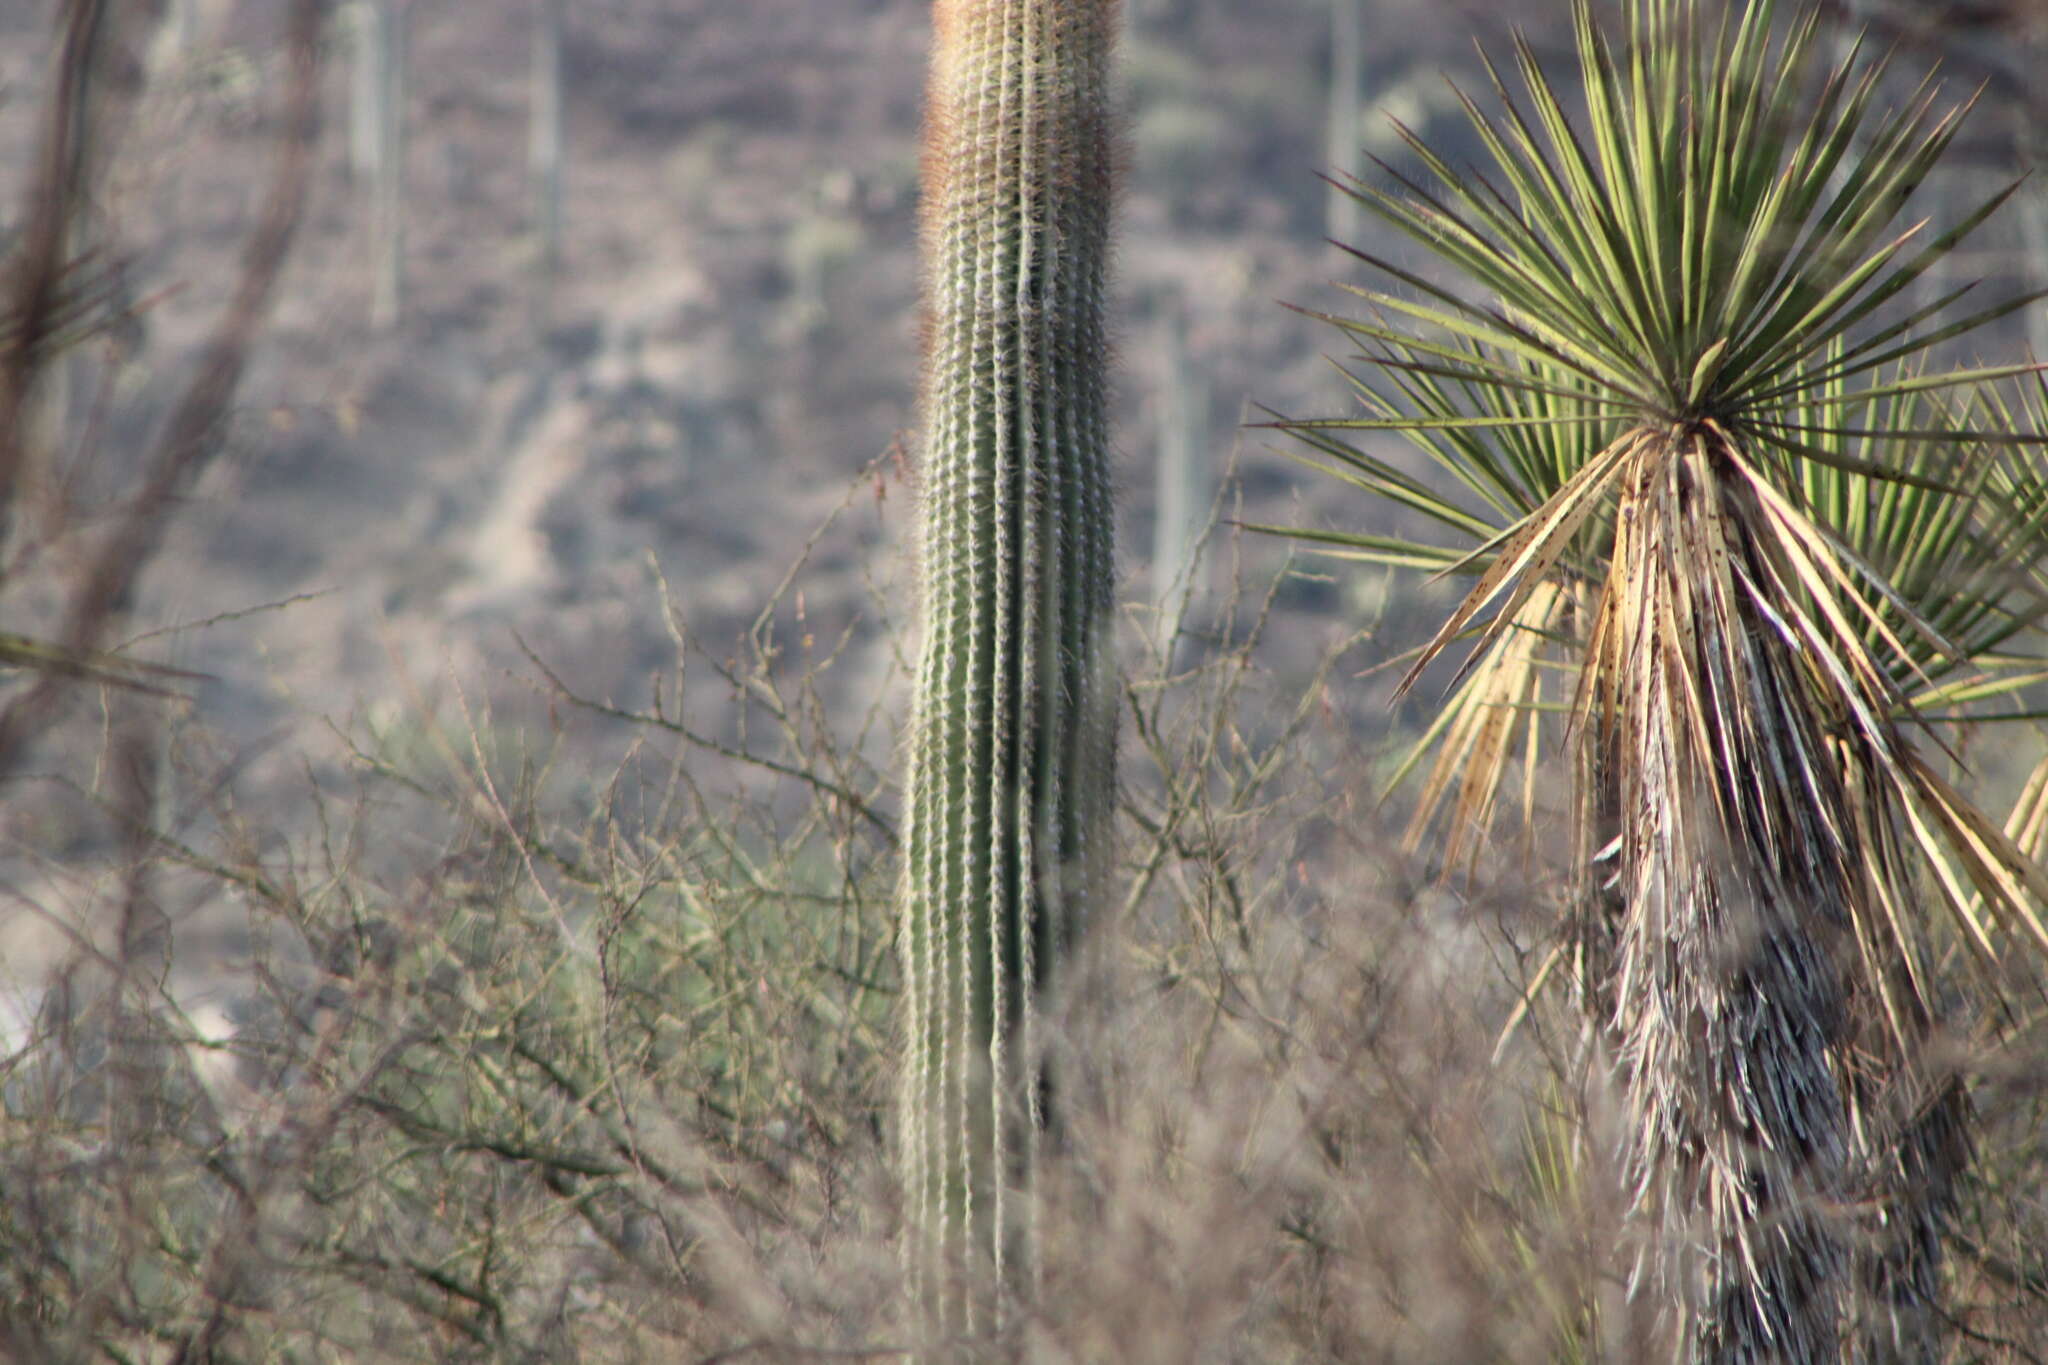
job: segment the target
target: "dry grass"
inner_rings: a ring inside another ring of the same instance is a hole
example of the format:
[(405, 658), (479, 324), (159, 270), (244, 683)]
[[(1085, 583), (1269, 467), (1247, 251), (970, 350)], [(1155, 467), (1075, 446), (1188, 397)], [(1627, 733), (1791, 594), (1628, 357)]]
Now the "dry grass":
[[(317, 829), (293, 835), (234, 807), (193, 742), (169, 765), (197, 794), (154, 804), (177, 820), (137, 821), (112, 783), (78, 788), (125, 838), (87, 897), (45, 896), (35, 911), (78, 932), (30, 1031), (0, 1065), (0, 1263), (8, 1277), (0, 1350), (19, 1360), (783, 1360), (897, 1358), (918, 1342), (903, 1311), (887, 1124), (895, 976), (888, 742), (835, 739), (819, 696), (820, 660), (775, 646), (783, 599), (740, 651), (706, 650), (678, 631), (690, 667), (725, 669), (750, 718), (744, 749), (665, 714), (633, 714), (559, 692), (562, 727), (538, 752), (459, 704), (337, 740), (348, 781), (320, 784)], [(1134, 615), (1129, 652), (1152, 657), (1128, 686), (1119, 908), (1103, 930), (1094, 975), (1061, 1005), (1065, 1120), (1041, 1210), (1045, 1284), (1001, 1340), (941, 1345), (944, 1358), (1099, 1361), (1636, 1360), (1649, 1348), (1659, 1305), (1624, 1292), (1632, 1246), (1616, 1162), (1614, 1102), (1563, 1001), (1539, 1003), (1504, 1048), (1495, 1045), (1558, 921), (1552, 879), (1540, 865), (1447, 889), (1414, 880), (1367, 800), (1373, 755), (1357, 752), (1326, 705), (1359, 637), (1336, 640), (1322, 669), (1283, 679), (1259, 667), (1270, 590), (1198, 611), (1170, 672)], [(1958, 1280), (1982, 1336), (2037, 1334), (2038, 1253), (2026, 1234), (2040, 1157), (2018, 1142), (1987, 1162)], [(248, 952), (205, 1008), (171, 986), (185, 926), (150, 907), (211, 902), (246, 915)], [(638, 730), (636, 757), (600, 783), (574, 770), (577, 741), (597, 725)], [(1989, 1132), (2024, 1133), (2040, 1070), (2007, 1058)]]
[[(658, 714), (630, 715), (562, 693), (558, 706), (646, 736), (633, 762), (598, 786), (573, 773), (573, 744), (531, 754), (476, 714), (347, 737), (347, 784), (322, 784), (315, 832), (271, 829), (215, 791), (168, 826), (123, 806), (115, 786), (77, 787), (125, 837), (89, 897), (39, 899), (34, 912), (77, 936), (28, 1032), (1, 1065), (0, 1263), (9, 1279), (0, 1345), (17, 1360), (801, 1359), (896, 1355), (905, 1347), (885, 1125), (896, 970), (891, 939), (892, 841), (887, 773), (823, 727), (815, 659), (786, 661), (764, 628), (740, 654), (698, 653), (691, 665), (727, 668), (757, 720), (745, 751)], [(1132, 683), (1121, 910), (1101, 931), (1097, 976), (1064, 1005), (1068, 1120), (1042, 1219), (1048, 1252), (1044, 1293), (1005, 1341), (956, 1346), (963, 1355), (1086, 1360), (1469, 1358), (1537, 1353), (1582, 1311), (1598, 1241), (1563, 1187), (1531, 1179), (1573, 1131), (1563, 1082), (1528, 1042), (1491, 1061), (1518, 960), (1497, 919), (1526, 931), (1544, 915), (1524, 900), (1400, 895), (1352, 777), (1370, 770), (1322, 711), (1333, 665), (1288, 682), (1256, 666), (1270, 596), (1223, 604), (1193, 667)], [(246, 959), (205, 1009), (170, 985), (184, 927), (150, 908), (214, 901), (247, 916)]]
[[(554, 688), (558, 730), (521, 736), (461, 702), (345, 733), (310, 765), (306, 829), (239, 807), (200, 738), (165, 735), (148, 703), (108, 702), (97, 769), (63, 778), (110, 832), (99, 853), (14, 890), (14, 909), (67, 936), (29, 1026), (0, 1061), (0, 1356), (23, 1361), (788, 1360), (898, 1358), (918, 1344), (898, 1279), (899, 1213), (886, 1133), (895, 992), (890, 706), (843, 734), (821, 700), (835, 651), (781, 648), (800, 567), (739, 650), (705, 648), (678, 628), (679, 666), (724, 670), (744, 723), (629, 712)], [(1626, 1289), (1640, 1232), (1626, 1223), (1614, 1095), (1567, 1002), (1545, 998), (1497, 1045), (1561, 919), (1555, 868), (1495, 861), (1454, 888), (1425, 881), (1372, 809), (1376, 755), (1357, 750), (1328, 699), (1366, 652), (1336, 639), (1322, 668), (1289, 679), (1260, 666), (1273, 590), (1211, 602), (1170, 652), (1130, 622), (1119, 906), (1099, 930), (1093, 972), (1059, 1008), (1064, 1117), (1041, 1209), (1045, 1283), (1000, 1340), (941, 1344), (941, 1358), (1097, 1361), (1636, 1360), (1655, 1350), (1660, 1304)], [(2034, 1359), (2044, 1348), (2040, 1031), (2021, 1026), (1975, 1069), (1983, 1147), (1952, 1261), (1956, 1359)], [(226, 914), (244, 924), (231, 974), (197, 996), (176, 966)], [(614, 726), (639, 736), (626, 767), (601, 777), (576, 769), (583, 742)]]

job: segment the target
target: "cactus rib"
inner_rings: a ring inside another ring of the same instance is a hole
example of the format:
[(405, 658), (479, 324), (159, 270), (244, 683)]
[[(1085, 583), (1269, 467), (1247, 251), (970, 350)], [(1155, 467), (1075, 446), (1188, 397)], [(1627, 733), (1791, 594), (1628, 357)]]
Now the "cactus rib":
[(901, 1099), (901, 1144), (921, 1265), (954, 1278), (955, 1288), (924, 1291), (952, 1331), (985, 1327), (992, 1299), (957, 1288), (961, 1272), (993, 1271), (992, 1285), (1014, 1284), (1031, 1263), (1027, 1194), (1044, 1123), (1041, 1007), (1100, 883), (1112, 791), (1114, 683), (1110, 641), (1112, 564), (1103, 320), (1112, 179), (1108, 69), (1117, 16), (1112, 0), (938, 0), (926, 122), (922, 223), (924, 312), (922, 566), (924, 620), (908, 766), (902, 920), (910, 1057)]

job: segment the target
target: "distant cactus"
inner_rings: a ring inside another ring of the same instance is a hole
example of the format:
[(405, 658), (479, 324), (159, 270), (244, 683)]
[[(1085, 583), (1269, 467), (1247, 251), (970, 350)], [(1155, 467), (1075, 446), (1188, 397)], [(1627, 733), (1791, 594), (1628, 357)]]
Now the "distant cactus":
[[(1326, 118), (1327, 156), (1329, 164), (1326, 173), (1335, 177), (1357, 171), (1360, 159), (1363, 52), (1363, 0), (1331, 0), (1331, 43)], [(1326, 234), (1331, 240), (1349, 244), (1358, 241), (1360, 214), (1357, 198), (1332, 185), (1326, 198)]]
[(351, 179), (368, 184), (374, 182), (381, 148), (382, 74), (378, 8), (374, 0), (354, 0), (342, 9), (342, 20), (347, 32), (350, 58), (350, 92), (348, 136), (348, 167)]
[(562, 49), (565, 0), (535, 0), (529, 107), (529, 153), (532, 229), (536, 239), (536, 273), (543, 303), (555, 280), (560, 261), (562, 230), (562, 170), (564, 139), (564, 103)]
[(1207, 442), (1209, 395), (1204, 379), (1190, 361), (1186, 339), (1187, 317), (1177, 305), (1163, 323), (1162, 372), (1156, 415), (1158, 458), (1155, 469), (1155, 514), (1152, 563), (1153, 598), (1160, 615), (1158, 635), (1170, 660), (1182, 618), (1202, 585), (1201, 541), (1214, 494), (1214, 472)]
[(922, 568), (924, 623), (908, 769), (902, 921), (910, 1057), (901, 1094), (901, 1141), (922, 1295), (944, 1332), (973, 1332), (995, 1325), (1002, 1292), (966, 1287), (1016, 1285), (1032, 1264), (1026, 1204), (1046, 1116), (1040, 1009), (1101, 888), (1111, 811), (1115, 694), (1111, 653), (1112, 573), (1104, 308), (1112, 182), (1110, 56), (1119, 22), (1115, 0), (937, 0), (926, 122), (922, 219), (924, 308)]
[(372, 324), (381, 329), (396, 325), (404, 299), (404, 220), (405, 104), (407, 97), (407, 8), (403, 0), (360, 0), (353, 13), (354, 67), (351, 90), (350, 170), (368, 185), (372, 225)]
[[(2017, 194), (2024, 265), (2030, 288), (2040, 289), (2048, 279), (2048, 193), (2042, 189), (2041, 167), (2048, 163), (2048, 136), (2044, 136), (2038, 115), (2026, 104), (2017, 105), (2012, 116), (2015, 152), (2022, 171), (2029, 173), (2029, 180)], [(2036, 301), (2025, 310), (2027, 343), (2036, 359), (2048, 355), (2048, 306)]]

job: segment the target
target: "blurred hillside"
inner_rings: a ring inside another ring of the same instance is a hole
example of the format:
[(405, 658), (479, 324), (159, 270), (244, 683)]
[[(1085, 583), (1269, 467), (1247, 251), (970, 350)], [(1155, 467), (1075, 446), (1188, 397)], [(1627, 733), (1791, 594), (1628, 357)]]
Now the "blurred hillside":
[[(715, 654), (736, 639), (860, 468), (906, 446), (914, 418), (916, 125), (928, 7), (920, 0), (595, 0), (570, 7), (564, 41), (566, 181), (562, 267), (551, 291), (537, 286), (527, 161), (531, 5), (410, 0), (403, 310), (393, 327), (371, 325), (371, 195), (349, 170), (350, 71), (359, 6), (335, 9), (317, 184), (271, 325), (257, 346), (229, 437), (147, 575), (130, 637), (312, 594), (283, 610), (171, 635), (156, 656), (206, 670), (197, 719), (244, 742), (452, 680), (511, 727), (542, 714), (522, 637), (580, 693), (641, 707), (675, 656), (653, 569), (668, 583), (682, 625)], [(1298, 415), (1340, 408), (1343, 383), (1322, 358), (1330, 334), (1280, 303), (1342, 307), (1331, 281), (1361, 273), (1324, 244), (1330, 12), (1325, 0), (1135, 0), (1127, 64), (1129, 170), (1119, 266), (1121, 557), (1133, 602), (1147, 599), (1155, 457), (1169, 412), (1216, 465), (1241, 448), (1246, 519), (1346, 523), (1381, 514), (1271, 454), (1266, 433), (1237, 429), (1256, 403)], [(124, 265), (141, 324), (74, 359), (56, 485), (82, 507), (120, 487), (123, 455), (150, 439), (232, 281), (278, 132), (278, 5), (198, 0), (184, 28), (117, 4), (141, 92), (126, 125), (114, 126), (94, 240)], [(1562, 6), (1466, 6), (1387, 0), (1368, 8), (1357, 147), (1399, 161), (1388, 113), (1461, 156), (1470, 146), (1443, 75), (1475, 86), (1474, 37), (1498, 47), (1516, 18), (1556, 42)], [(798, 581), (808, 637), (847, 644), (825, 683), (832, 706), (856, 713), (875, 701), (890, 662), (881, 617), (905, 597), (910, 461), (891, 457), (857, 512), (825, 541)], [(55, 48), (49, 5), (0, 13), (0, 223), (19, 218)], [(1330, 629), (1389, 603), (1377, 576), (1318, 567), (1289, 586), (1274, 662), (1305, 667)], [(1993, 174), (2012, 164), (2002, 110), (1978, 117)], [(1384, 693), (1357, 687), (1348, 710), (1370, 732), (1385, 724)], [(1970, 262), (2005, 274), (2011, 227)], [(1424, 588), (1402, 583), (1392, 598), (1397, 617)], [(1255, 541), (1249, 553), (1270, 564), (1285, 548)]]
[[(566, 185), (563, 269), (549, 299), (535, 289), (526, 166), (530, 6), (413, 1), (404, 189), (406, 298), (395, 328), (371, 326), (369, 194), (348, 168), (350, 11), (336, 15), (316, 194), (230, 438), (151, 572), (137, 633), (316, 592), (286, 611), (176, 636), (167, 656), (218, 676), (202, 697), (203, 719), (244, 737), (268, 733), (291, 713), (331, 714), (446, 673), (513, 698), (493, 669), (532, 674), (512, 644), (515, 629), (581, 689), (637, 705), (673, 653), (647, 566), (657, 561), (692, 632), (721, 645), (737, 633), (859, 468), (903, 442), (913, 421), (916, 128), (927, 6), (904, 0), (809, 0), (608, 0), (572, 6), (565, 35)], [(1299, 0), (1257, 6), (1153, 2), (1138, 5), (1129, 64), (1131, 170), (1119, 274), (1124, 365), (1119, 394), (1127, 572), (1144, 575), (1162, 326), (1185, 312), (1187, 361), (1207, 385), (1201, 443), (1227, 458), (1247, 399), (1297, 411), (1333, 401), (1317, 329), (1275, 302), (1324, 300), (1335, 260), (1321, 245), (1326, 6)], [(68, 429), (73, 451), (98, 419), (108, 425), (91, 477), (116, 487), (120, 451), (148, 439), (229, 287), (272, 149), (279, 84), (274, 5), (203, 3), (184, 43), (131, 17), (130, 41), (151, 72), (131, 124), (119, 132), (97, 223), (146, 309), (127, 355), (75, 360)], [(21, 214), (55, 40), (44, 5), (0, 14), (0, 222)], [(1369, 91), (1426, 125), (1438, 63), (1460, 60), (1470, 31), (1430, 5), (1388, 4), (1368, 62)], [(802, 585), (812, 629), (833, 636), (861, 610), (860, 571), (901, 555), (909, 498), (892, 463), (887, 510), (808, 571)], [(1252, 460), (1248, 492), (1269, 513), (1295, 488), (1282, 461)], [(841, 674), (856, 692), (876, 675), (855, 661)]]

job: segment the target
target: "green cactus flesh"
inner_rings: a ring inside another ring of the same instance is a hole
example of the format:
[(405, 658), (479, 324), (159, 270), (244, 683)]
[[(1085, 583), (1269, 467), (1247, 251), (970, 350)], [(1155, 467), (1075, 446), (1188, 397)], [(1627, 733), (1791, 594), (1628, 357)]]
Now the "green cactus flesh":
[(901, 1096), (901, 1141), (917, 1254), (948, 1329), (975, 1330), (997, 1297), (960, 1288), (968, 1280), (1014, 1285), (1032, 1261), (1028, 1196), (1044, 1115), (1044, 1009), (1098, 890), (1111, 815), (1114, 703), (1104, 295), (1112, 177), (1108, 67), (1117, 14), (1110, 0), (938, 0), (927, 112), (922, 222), (925, 326), (921, 543), (924, 621), (908, 772), (901, 930), (910, 1054)]

